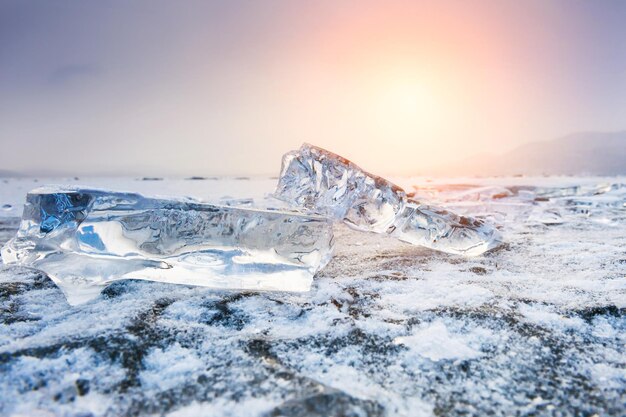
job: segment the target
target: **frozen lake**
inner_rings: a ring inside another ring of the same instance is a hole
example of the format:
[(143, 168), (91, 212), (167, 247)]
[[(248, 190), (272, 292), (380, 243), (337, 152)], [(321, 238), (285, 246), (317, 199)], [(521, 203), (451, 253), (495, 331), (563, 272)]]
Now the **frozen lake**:
[[(325, 416), (538, 415), (626, 415), (626, 177), (517, 177), (513, 178), (393, 178), (417, 199), (443, 205), (460, 213), (483, 217), (499, 226), (507, 244), (481, 257), (467, 258), (435, 252), (376, 235), (358, 233), (341, 226), (336, 229), (337, 243), (334, 260), (316, 276), (312, 290), (306, 294), (217, 292), (203, 288), (127, 280), (113, 284), (95, 301), (70, 308), (59, 289), (43, 274), (21, 267), (0, 267), (0, 415), (142, 415)], [(189, 196), (213, 203), (251, 197), (259, 201), (274, 190), (275, 178), (162, 179), (86, 178), (26, 179), (0, 179), (0, 245), (10, 239), (18, 228), (24, 196), (31, 189), (46, 184), (69, 184), (139, 192), (150, 195)]]

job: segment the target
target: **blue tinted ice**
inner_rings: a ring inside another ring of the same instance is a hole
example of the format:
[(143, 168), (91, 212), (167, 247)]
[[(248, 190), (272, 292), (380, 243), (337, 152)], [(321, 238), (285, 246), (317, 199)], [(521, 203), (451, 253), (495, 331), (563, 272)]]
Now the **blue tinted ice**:
[(406, 242), (450, 253), (468, 255), (478, 255), (501, 244), (500, 234), (494, 227), (480, 219), (458, 215), (443, 208), (427, 205), (407, 198), (403, 189), (380, 177), (370, 174), (348, 160), (323, 149), (305, 143), (299, 150), (284, 154), (279, 182), (275, 193), (276, 197), (304, 210), (342, 220), (351, 227), (357, 230), (388, 234)]
[(275, 211), (213, 205), (190, 200), (148, 198), (138, 194), (91, 189), (44, 187), (28, 193), (19, 232), (2, 249), (3, 263), (30, 266), (46, 272), (62, 290), (71, 304), (82, 303), (98, 295), (105, 286), (117, 280), (131, 278), (225, 289), (299, 291), (309, 290), (313, 275), (329, 261), (333, 244), (332, 224), (326, 218), (287, 211)]

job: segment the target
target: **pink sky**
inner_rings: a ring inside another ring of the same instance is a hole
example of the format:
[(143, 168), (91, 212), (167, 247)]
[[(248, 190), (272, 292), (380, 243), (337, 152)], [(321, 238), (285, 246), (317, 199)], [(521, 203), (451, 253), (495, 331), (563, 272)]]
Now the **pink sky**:
[(547, 140), (580, 130), (624, 130), (626, 119), (626, 3), (614, 1), (449, 1), (191, 2), (182, 7), (173, 2), (42, 3), (5, 2), (0, 7), (0, 129), (0, 169), (25, 172), (140, 173), (159, 175), (276, 174), (281, 154), (305, 141), (327, 147), (378, 173), (428, 174), (428, 168), (445, 164), (482, 152), (503, 152), (530, 141)]

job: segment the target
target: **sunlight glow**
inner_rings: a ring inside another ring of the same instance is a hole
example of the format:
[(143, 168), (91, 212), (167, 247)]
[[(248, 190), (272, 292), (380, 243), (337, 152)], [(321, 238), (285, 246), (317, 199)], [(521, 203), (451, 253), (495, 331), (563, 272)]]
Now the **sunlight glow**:
[(373, 98), (374, 106), (373, 124), (380, 134), (406, 143), (430, 137), (441, 129), (444, 118), (444, 111), (443, 96), (425, 76), (421, 78), (417, 75), (392, 75), (379, 81)]
[(415, 82), (396, 82), (395, 85), (391, 85), (383, 92), (378, 105), (378, 121), (384, 129), (403, 130), (412, 131), (424, 127), (424, 124), (431, 125), (437, 120), (436, 116), (438, 111), (436, 99), (430, 91), (425, 86)]

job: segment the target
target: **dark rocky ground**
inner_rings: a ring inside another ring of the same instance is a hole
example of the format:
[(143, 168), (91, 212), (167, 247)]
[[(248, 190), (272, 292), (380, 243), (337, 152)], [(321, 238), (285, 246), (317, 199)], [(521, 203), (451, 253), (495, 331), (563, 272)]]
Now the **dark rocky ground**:
[[(338, 228), (336, 255), (307, 294), (256, 293), (222, 293), (199, 288), (129, 280), (110, 285), (96, 301), (71, 308), (55, 285), (39, 272), (20, 267), (0, 267), (0, 415), (135, 416), (140, 415), (325, 416), (513, 416), (622, 416), (626, 414), (626, 216), (622, 210), (610, 210), (597, 222), (564, 211), (564, 224), (549, 225), (501, 220), (507, 245), (482, 257), (469, 259), (436, 253), (372, 235), (365, 235)], [(0, 244), (11, 238), (19, 225), (16, 218), (0, 218)]]

